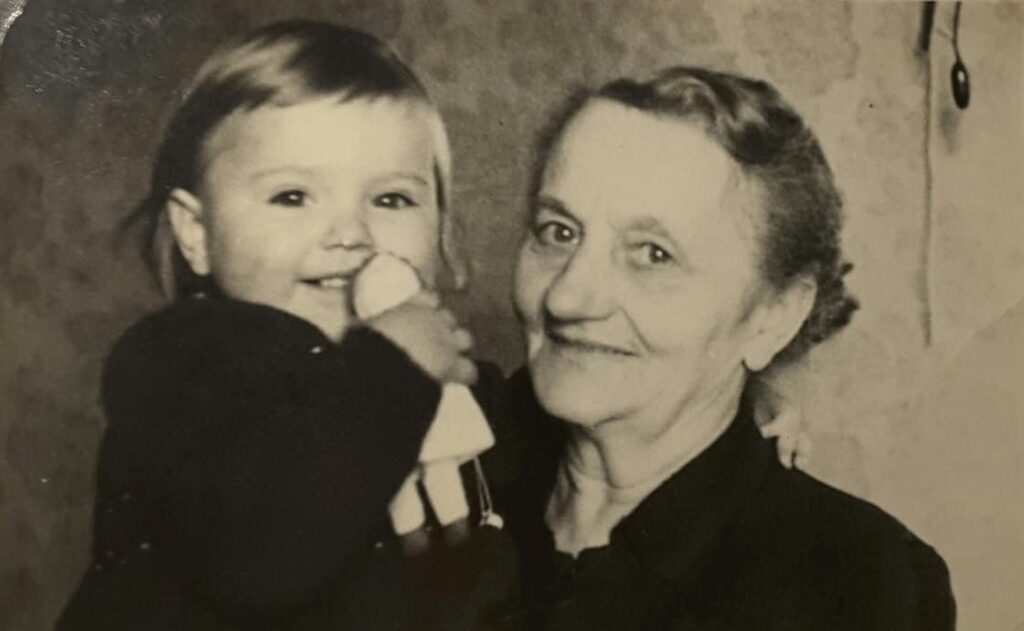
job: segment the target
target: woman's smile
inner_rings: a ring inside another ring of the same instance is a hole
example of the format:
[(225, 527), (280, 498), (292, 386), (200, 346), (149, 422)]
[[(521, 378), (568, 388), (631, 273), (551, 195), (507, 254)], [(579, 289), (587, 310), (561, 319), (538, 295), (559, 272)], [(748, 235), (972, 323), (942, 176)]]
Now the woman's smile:
[(546, 326), (545, 331), (545, 346), (550, 346), (553, 351), (564, 354), (576, 354), (596, 355), (623, 358), (637, 356), (635, 352), (621, 345), (603, 342), (596, 338), (560, 330), (557, 326)]

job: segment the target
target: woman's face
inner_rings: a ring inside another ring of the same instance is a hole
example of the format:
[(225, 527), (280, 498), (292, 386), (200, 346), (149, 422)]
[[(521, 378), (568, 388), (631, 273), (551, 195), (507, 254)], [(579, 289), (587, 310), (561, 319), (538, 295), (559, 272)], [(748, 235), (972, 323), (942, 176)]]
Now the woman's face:
[(737, 164), (698, 127), (676, 119), (660, 118), (604, 99), (589, 103), (570, 123), (550, 156), (534, 206), (531, 228), (520, 254), (516, 277), (516, 306), (525, 327), (531, 373), (540, 401), (549, 412), (576, 424), (593, 425), (635, 415), (674, 418), (690, 406), (712, 401), (717, 396), (735, 396), (744, 379), (743, 356), (756, 334), (755, 314), (763, 291), (759, 278), (751, 191), (740, 183)]

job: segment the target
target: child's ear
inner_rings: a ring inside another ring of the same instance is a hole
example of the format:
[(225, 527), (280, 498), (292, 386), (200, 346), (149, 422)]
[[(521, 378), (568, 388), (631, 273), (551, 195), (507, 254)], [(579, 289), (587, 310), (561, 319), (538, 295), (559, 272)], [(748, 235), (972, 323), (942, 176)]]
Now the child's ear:
[(440, 221), (440, 246), (442, 261), (448, 274), (444, 277), (450, 284), (450, 289), (459, 290), (464, 288), (468, 279), (467, 267), (460, 248), (457, 244), (465, 242), (461, 227), (450, 212), (442, 211)]
[(801, 276), (793, 281), (787, 288), (765, 299), (764, 303), (756, 307), (753, 337), (748, 343), (743, 356), (743, 362), (750, 371), (757, 372), (767, 367), (777, 353), (786, 347), (799, 331), (814, 305), (818, 286), (812, 276)]
[(175, 188), (170, 192), (166, 204), (166, 212), (171, 224), (174, 235), (179, 248), (194, 273), (200, 276), (207, 276), (210, 272), (210, 268), (205, 225), (203, 221), (203, 209), (200, 200), (188, 191), (180, 188)]

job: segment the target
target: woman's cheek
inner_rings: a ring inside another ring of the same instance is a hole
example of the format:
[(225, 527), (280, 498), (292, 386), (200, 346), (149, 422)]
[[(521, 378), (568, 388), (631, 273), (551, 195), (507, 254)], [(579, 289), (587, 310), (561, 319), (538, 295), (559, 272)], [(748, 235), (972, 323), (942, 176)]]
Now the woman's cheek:
[(539, 287), (544, 283), (537, 256), (532, 250), (531, 244), (527, 243), (521, 249), (516, 267), (514, 281), (514, 296), (516, 308), (520, 317), (528, 327), (535, 321), (538, 316), (540, 297), (543, 292)]
[(622, 290), (618, 302), (622, 307), (635, 332), (645, 347), (657, 352), (668, 352), (686, 348), (693, 339), (697, 322), (707, 319), (703, 312), (706, 306), (698, 300), (680, 283), (645, 283), (627, 282), (621, 284)]

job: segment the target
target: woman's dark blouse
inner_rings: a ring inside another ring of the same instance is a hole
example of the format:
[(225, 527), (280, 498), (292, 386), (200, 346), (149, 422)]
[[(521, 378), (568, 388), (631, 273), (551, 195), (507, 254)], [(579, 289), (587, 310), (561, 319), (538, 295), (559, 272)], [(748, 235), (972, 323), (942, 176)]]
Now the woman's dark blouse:
[(356, 328), (334, 345), (309, 323), (275, 309), (218, 298), (197, 298), (184, 301), (136, 324), (118, 341), (105, 366), (102, 401), (109, 421), (99, 457), (92, 563), (58, 624), (59, 630), (330, 629), (394, 629), (463, 628), (512, 581), (514, 556), (507, 541), (491, 528), (477, 528), (469, 544), (456, 548), (439, 547), (412, 559), (402, 554), (387, 524), (387, 504), (413, 465), (440, 397), (440, 388), (400, 350), (374, 331)]
[(496, 474), (498, 504), (520, 551), (523, 600), (505, 610), (500, 628), (543, 631), (666, 630), (944, 631), (954, 629), (955, 609), (946, 566), (936, 552), (881, 509), (779, 465), (774, 443), (761, 438), (745, 400), (729, 429), (710, 447), (672, 476), (612, 530), (608, 546), (586, 550), (575, 559), (557, 551), (543, 517), (566, 439), (565, 432), (534, 403), (528, 376), (522, 371), (506, 384), (506, 396), (518, 427), (495, 452), (484, 455), (484, 465), (500, 471), (521, 462), (519, 473), (503, 478)]

